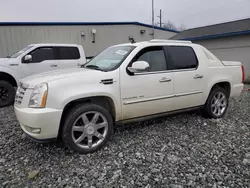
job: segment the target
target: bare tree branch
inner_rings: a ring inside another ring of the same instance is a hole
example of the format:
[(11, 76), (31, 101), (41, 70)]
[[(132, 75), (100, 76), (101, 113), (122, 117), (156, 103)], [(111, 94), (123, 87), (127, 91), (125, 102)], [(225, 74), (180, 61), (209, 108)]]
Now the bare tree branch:
[(163, 23), (163, 27), (167, 29), (177, 30), (175, 29), (177, 29), (175, 25), (174, 26), (174, 22), (173, 24), (170, 20), (166, 23)]
[(178, 31), (182, 31), (186, 30), (186, 26), (183, 24), (182, 23), (178, 29)]
[[(178, 31), (182, 31), (186, 30), (186, 26), (183, 24), (182, 24), (178, 27), (172, 22), (169, 20), (167, 20), (169, 21), (162, 24), (163, 26), (163, 28), (174, 30)], [(158, 24), (157, 22), (156, 26)]]

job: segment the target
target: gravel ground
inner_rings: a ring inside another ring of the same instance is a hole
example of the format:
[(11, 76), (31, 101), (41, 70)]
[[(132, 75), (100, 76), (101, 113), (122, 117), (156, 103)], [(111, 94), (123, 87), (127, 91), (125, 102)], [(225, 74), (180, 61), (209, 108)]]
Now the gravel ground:
[(199, 112), (183, 114), (135, 124), (120, 127), (116, 128), (112, 139), (105, 148), (95, 153), (86, 155), (79, 155), (68, 150), (60, 147), (55, 143), (44, 145), (34, 143), (24, 136), (13, 113), (13, 107), (7, 107), (0, 110), (0, 187), (114, 187), (173, 187), (177, 188), (186, 187), (250, 187), (250, 91), (244, 91), (241, 97), (236, 99), (232, 100), (226, 117), (221, 120), (210, 120), (202, 118)]

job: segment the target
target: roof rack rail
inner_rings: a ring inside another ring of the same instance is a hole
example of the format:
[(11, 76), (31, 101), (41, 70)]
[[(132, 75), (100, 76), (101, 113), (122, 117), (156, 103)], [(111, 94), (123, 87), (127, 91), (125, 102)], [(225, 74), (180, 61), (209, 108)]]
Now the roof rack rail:
[(169, 40), (157, 39), (153, 39), (149, 41), (152, 43), (167, 43), (165, 42), (172, 43), (193, 43), (191, 41), (181, 40)]

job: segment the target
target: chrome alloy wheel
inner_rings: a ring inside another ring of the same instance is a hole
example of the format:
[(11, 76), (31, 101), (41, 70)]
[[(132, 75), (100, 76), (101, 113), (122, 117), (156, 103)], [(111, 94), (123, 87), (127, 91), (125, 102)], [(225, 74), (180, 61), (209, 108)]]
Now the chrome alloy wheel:
[(74, 123), (71, 132), (72, 138), (75, 144), (79, 147), (85, 149), (89, 149), (94, 148), (101, 144), (104, 140), (107, 135), (108, 131), (108, 122), (106, 117), (102, 114), (96, 111), (91, 111), (83, 114), (79, 117), (77, 119)]
[(211, 103), (212, 113), (216, 116), (221, 116), (225, 111), (226, 110), (228, 101), (227, 102), (227, 97), (223, 92), (220, 92), (216, 93), (212, 99), (212, 105)]

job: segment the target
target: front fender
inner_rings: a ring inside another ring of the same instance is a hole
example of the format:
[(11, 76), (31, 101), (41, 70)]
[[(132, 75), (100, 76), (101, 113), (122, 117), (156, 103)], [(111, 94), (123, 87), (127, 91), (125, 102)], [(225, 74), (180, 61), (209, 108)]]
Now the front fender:
[(117, 120), (121, 115), (121, 111), (120, 94), (119, 85), (117, 82), (111, 85), (97, 84), (93, 84), (75, 85), (69, 86), (66, 88), (62, 87), (64, 86), (58, 87), (53, 87), (47, 91), (49, 92), (49, 93), (46, 106), (51, 107), (55, 107), (59, 109), (64, 109), (66, 105), (73, 101), (86, 98), (93, 97), (101, 96), (104, 97), (108, 97), (113, 101), (115, 108)]
[(0, 66), (0, 74), (3, 73), (7, 74), (13, 77), (15, 80), (18, 86), (20, 79), (20, 77), (17, 72), (8, 67), (2, 66)]

